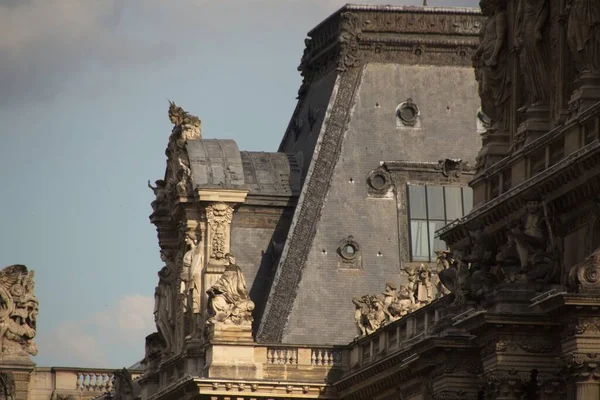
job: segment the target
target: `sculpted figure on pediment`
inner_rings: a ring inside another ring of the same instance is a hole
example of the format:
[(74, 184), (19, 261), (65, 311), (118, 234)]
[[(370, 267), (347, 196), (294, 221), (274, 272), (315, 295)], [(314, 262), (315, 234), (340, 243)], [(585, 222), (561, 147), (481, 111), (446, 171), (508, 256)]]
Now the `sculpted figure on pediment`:
[(381, 294), (379, 295), (365, 295), (361, 297), (356, 297), (352, 300), (356, 308), (355, 317), (360, 336), (371, 334), (385, 324), (386, 321), (389, 317), (384, 309), (385, 296)]
[(511, 95), (511, 75), (508, 62), (508, 48), (507, 44), (508, 34), (508, 25), (506, 7), (506, 0), (481, 0), (480, 5), (482, 12), (487, 18), (480, 32), (480, 44), (473, 57), (473, 65), (475, 69), (476, 78), (479, 84), (479, 93), (481, 100), (483, 113), (491, 119), (493, 129), (504, 131), (508, 130), (508, 112), (510, 105), (509, 99)]
[(17, 356), (37, 355), (37, 348), (33, 340), (36, 334), (36, 324), (39, 307), (39, 303), (34, 293), (34, 271), (29, 271), (25, 265), (12, 265), (0, 270), (0, 339), (2, 343), (1, 353)]
[(224, 256), (228, 263), (223, 274), (207, 292), (208, 296), (208, 324), (220, 323), (226, 325), (251, 325), (253, 320), (252, 315), (255, 306), (248, 294), (246, 283), (242, 270), (236, 263), (235, 257), (229, 253)]
[(518, 0), (515, 43), (519, 54), (519, 59), (524, 85), (527, 93), (525, 106), (529, 107), (547, 104), (550, 96), (550, 74), (551, 57), (548, 28), (549, 10), (548, 0)]
[(596, 0), (568, 0), (567, 12), (569, 13), (567, 35), (569, 46), (574, 57), (577, 66), (580, 72), (590, 72), (596, 74), (600, 74), (600, 3)]
[(176, 275), (173, 266), (173, 261), (171, 256), (165, 252), (161, 250), (161, 258), (166, 264), (158, 273), (159, 279), (159, 283), (155, 290), (155, 306), (154, 311), (155, 323), (159, 334), (165, 345), (164, 352), (169, 353), (174, 349), (175, 343), (174, 335), (175, 325), (175, 317), (174, 313), (176, 308), (174, 304), (176, 288)]

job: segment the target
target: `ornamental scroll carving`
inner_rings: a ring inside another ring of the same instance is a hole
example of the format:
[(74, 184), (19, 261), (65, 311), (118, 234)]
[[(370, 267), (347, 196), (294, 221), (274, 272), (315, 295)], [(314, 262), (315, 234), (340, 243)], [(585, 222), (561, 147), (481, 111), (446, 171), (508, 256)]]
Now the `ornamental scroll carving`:
[(1, 354), (20, 357), (37, 354), (37, 348), (33, 339), (36, 334), (36, 323), (39, 307), (39, 303), (34, 293), (34, 271), (29, 271), (25, 265), (12, 265), (0, 270), (0, 340), (2, 341)]
[(340, 48), (340, 53), (339, 62), (337, 70), (343, 72), (350, 68), (355, 67), (360, 63), (359, 44), (360, 35), (361, 33), (360, 20), (357, 14), (349, 12), (341, 13), (341, 32), (338, 40)]
[(225, 255), (228, 253), (230, 244), (230, 226), (233, 216), (234, 211), (232, 207), (224, 203), (215, 203), (206, 207), (206, 215), (209, 227), (210, 227), (210, 262), (216, 261), (219, 263), (225, 263)]
[(598, 248), (582, 262), (572, 267), (569, 273), (568, 281), (570, 288), (579, 292), (592, 292), (596, 293), (600, 292), (600, 248)]

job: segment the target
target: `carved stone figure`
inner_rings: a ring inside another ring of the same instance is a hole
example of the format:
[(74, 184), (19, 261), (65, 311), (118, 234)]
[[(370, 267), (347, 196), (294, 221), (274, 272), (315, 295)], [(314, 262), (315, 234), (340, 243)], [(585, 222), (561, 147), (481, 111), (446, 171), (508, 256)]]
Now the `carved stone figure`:
[(34, 294), (34, 271), (29, 271), (25, 265), (12, 265), (0, 270), (0, 337), (2, 354), (20, 357), (37, 354), (37, 348), (33, 340), (36, 334), (36, 323), (39, 306), (38, 300)]
[(173, 132), (178, 131), (177, 133), (179, 136), (178, 140), (182, 148), (185, 141), (194, 139), (195, 140), (201, 139), (201, 120), (197, 117), (188, 113), (178, 106), (173, 102), (169, 101), (170, 105), (168, 112), (169, 118), (172, 124), (174, 125)]
[(114, 400), (133, 400), (138, 399), (141, 391), (138, 383), (133, 382), (131, 374), (126, 368), (121, 369), (123, 370), (118, 370), (113, 373), (114, 377)]
[(520, 262), (520, 266), (523, 273), (532, 265), (533, 257), (537, 254), (546, 252), (548, 244), (548, 232), (545, 218), (541, 209), (541, 197), (536, 192), (526, 197), (526, 214), (522, 216), (517, 225), (513, 228), (509, 234), (509, 239), (515, 243)]
[(388, 307), (389, 322), (395, 321), (415, 310), (419, 308), (419, 305), (415, 304), (414, 299), (411, 292), (409, 291), (407, 286), (401, 285), (399, 288), (397, 297), (394, 300)]
[(431, 279), (431, 271), (423, 264), (420, 265), (417, 276), (417, 282), (415, 294), (416, 303), (420, 305), (425, 305), (430, 303), (433, 299), (433, 287)]
[(456, 256), (451, 256), (451, 253), (446, 251), (437, 257), (442, 257), (445, 259), (449, 266), (438, 272), (438, 276), (442, 286), (445, 288), (448, 293), (454, 295), (454, 305), (459, 305), (464, 304), (465, 300), (464, 289), (464, 285), (469, 275), (469, 267), (460, 258), (464, 258), (462, 252), (457, 252)]
[(152, 190), (156, 197), (156, 198), (151, 204), (153, 211), (158, 212), (165, 211), (168, 207), (168, 201), (166, 187), (166, 182), (163, 180), (156, 180), (154, 188), (148, 180), (148, 187)]
[(160, 361), (160, 356), (163, 352), (166, 345), (161, 335), (157, 332), (148, 335), (145, 339), (145, 356), (143, 362), (147, 369), (156, 369)]
[(230, 226), (233, 216), (233, 208), (225, 203), (216, 203), (206, 207), (206, 212), (208, 223), (210, 227), (211, 249), (211, 259), (216, 260), (223, 260), (229, 248), (229, 242)]
[(473, 57), (476, 76), (479, 83), (479, 93), (481, 100), (483, 113), (491, 119), (491, 129), (503, 131), (508, 130), (508, 112), (510, 105), (509, 99), (511, 95), (511, 75), (508, 62), (508, 48), (507, 44), (508, 30), (508, 25), (505, 0), (481, 0), (480, 5), (483, 14), (488, 17), (480, 32), (480, 44)]
[(232, 254), (228, 253), (226, 257), (228, 264), (223, 274), (207, 292), (208, 296), (208, 311), (209, 317), (207, 324), (221, 323), (227, 325), (249, 325), (253, 322), (252, 313), (255, 306), (249, 297), (244, 276), (239, 266), (236, 265), (235, 258)]
[(363, 296), (361, 297), (355, 297), (351, 300), (355, 306), (355, 321), (357, 325), (358, 333), (359, 336), (365, 336), (367, 333), (368, 322), (366, 318), (369, 312), (369, 308), (367, 296)]
[(450, 268), (454, 261), (451, 256), (451, 252), (447, 250), (435, 250), (436, 257), (437, 273), (437, 279), (435, 283), (437, 291), (437, 296), (440, 297), (450, 294), (451, 292), (443, 283), (440, 278), (440, 274), (444, 271)]
[(515, 40), (516, 47), (519, 52), (520, 65), (527, 94), (526, 106), (529, 107), (547, 104), (550, 94), (550, 81), (551, 77), (550, 68), (551, 62), (548, 30), (549, 6), (547, 0), (519, 0), (517, 11), (517, 28)]
[(469, 275), (465, 282), (464, 286), (471, 298), (476, 299), (482, 298), (497, 282), (497, 277), (493, 274), (491, 270), (496, 258), (496, 247), (492, 239), (484, 230), (484, 225), (479, 221), (472, 221), (467, 227), (469, 234), (470, 244), (466, 254), (461, 254), (460, 262), (470, 264)]
[(174, 317), (175, 308), (173, 303), (175, 299), (174, 292), (175, 294), (176, 277), (174, 272), (170, 265), (172, 261), (169, 255), (161, 250), (161, 258), (167, 265), (160, 270), (158, 274), (159, 278), (159, 283), (155, 290), (155, 305), (154, 312), (155, 322), (158, 332), (165, 344), (164, 352), (168, 354), (171, 353), (175, 346), (174, 331), (175, 318)]
[(391, 313), (390, 315), (389, 307), (393, 304), (397, 297), (397, 289), (395, 284), (387, 282), (386, 285), (384, 292), (382, 294), (384, 299), (383, 308), (384, 312), (388, 318), (391, 318)]
[(577, 66), (580, 72), (590, 72), (596, 74), (600, 74), (600, 3), (596, 0), (569, 0), (567, 8), (569, 13), (567, 35), (569, 46), (574, 57)]
[(195, 314), (201, 313), (202, 270), (204, 262), (202, 248), (197, 241), (196, 233), (192, 232), (187, 232), (185, 235), (185, 242), (188, 249), (184, 255), (181, 274), (181, 284), (180, 293), (184, 294), (191, 293), (192, 309)]

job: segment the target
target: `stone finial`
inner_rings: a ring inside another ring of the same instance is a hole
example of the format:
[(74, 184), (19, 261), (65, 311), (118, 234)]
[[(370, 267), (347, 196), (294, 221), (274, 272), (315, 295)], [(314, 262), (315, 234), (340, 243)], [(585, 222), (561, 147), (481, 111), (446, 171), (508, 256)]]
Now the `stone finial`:
[(3, 355), (23, 357), (37, 354), (37, 349), (33, 340), (36, 334), (36, 321), (39, 308), (39, 303), (34, 294), (34, 271), (29, 271), (25, 265), (12, 265), (0, 270), (0, 326), (2, 327), (0, 339), (2, 343), (1, 351)]

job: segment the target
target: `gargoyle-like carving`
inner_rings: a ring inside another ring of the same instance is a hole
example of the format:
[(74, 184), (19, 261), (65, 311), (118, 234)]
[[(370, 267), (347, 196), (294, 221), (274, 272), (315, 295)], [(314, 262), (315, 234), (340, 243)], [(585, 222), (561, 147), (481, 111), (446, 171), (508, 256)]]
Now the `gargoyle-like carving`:
[(12, 265), (0, 270), (0, 338), (2, 342), (1, 353), (9, 355), (18, 356), (37, 355), (37, 348), (33, 340), (36, 334), (36, 322), (39, 306), (38, 300), (34, 294), (34, 271), (29, 271), (25, 265)]
[(569, 270), (568, 283), (571, 289), (581, 292), (600, 292), (600, 248), (598, 248), (582, 262), (576, 265)]
[(569, 13), (567, 35), (569, 45), (577, 66), (580, 72), (588, 71), (597, 75), (600, 73), (600, 4), (597, 0), (568, 0), (567, 12)]
[(224, 272), (211, 288), (207, 292), (208, 296), (208, 317), (207, 324), (211, 324), (220, 323), (226, 325), (251, 325), (253, 320), (252, 313), (255, 306), (249, 297), (244, 276), (240, 268), (236, 263), (235, 258), (232, 254), (228, 253), (225, 257), (228, 263)]
[(139, 385), (133, 381), (131, 374), (126, 368), (116, 371), (113, 373), (114, 379), (114, 400), (133, 400), (138, 399), (141, 391)]
[(229, 249), (229, 244), (230, 226), (233, 216), (233, 208), (225, 203), (216, 203), (206, 207), (206, 212), (208, 223), (210, 227), (211, 249), (211, 259), (216, 260), (223, 260)]

